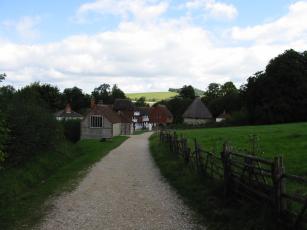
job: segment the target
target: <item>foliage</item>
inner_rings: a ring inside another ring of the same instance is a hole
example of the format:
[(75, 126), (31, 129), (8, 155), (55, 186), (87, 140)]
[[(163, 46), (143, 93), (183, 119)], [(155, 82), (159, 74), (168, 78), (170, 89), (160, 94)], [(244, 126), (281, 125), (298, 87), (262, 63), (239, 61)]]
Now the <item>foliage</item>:
[(265, 72), (258, 72), (253, 76), (249, 78), (247, 84), (243, 87), (246, 104), (252, 123), (279, 123), (288, 122), (305, 121), (307, 116), (307, 57), (306, 53), (299, 53), (293, 50), (288, 50), (270, 61), (266, 68)]
[(184, 85), (180, 90), (179, 95), (184, 98), (188, 98), (193, 99), (195, 98), (195, 93), (194, 89), (191, 85), (187, 86), (188, 85)]
[(4, 122), (3, 116), (1, 110), (0, 111), (0, 170), (1, 168), (1, 164), (4, 162), (6, 154), (5, 153), (5, 145), (7, 141), (8, 137), (8, 130)]
[(0, 190), (0, 229), (32, 229), (34, 224), (40, 220), (46, 212), (47, 207), (44, 205), (49, 198), (60, 192), (74, 189), (78, 183), (77, 182), (85, 176), (88, 168), (126, 140), (128, 138), (120, 136), (112, 139), (111, 141), (101, 142), (93, 140), (83, 140), (75, 144), (65, 142), (58, 145), (55, 150), (48, 152), (42, 152), (29, 161), (25, 162), (25, 164), (17, 168), (10, 168), (0, 172), (0, 179), (1, 183)]
[(126, 97), (123, 91), (118, 88), (117, 85), (114, 85), (111, 91), (111, 86), (108, 84), (103, 84), (93, 90), (92, 95), (98, 103), (98, 101), (103, 101), (104, 104), (112, 104), (115, 100), (116, 99), (125, 99)]
[(0, 74), (0, 82), (1, 82), (6, 78), (6, 74), (4, 73), (2, 74)]
[[(202, 96), (204, 93), (204, 91), (200, 89), (193, 87), (195, 94), (195, 96)], [(167, 91), (171, 92), (180, 93), (181, 89), (182, 88), (169, 88), (169, 90)]]
[(64, 105), (68, 103), (71, 105), (72, 110), (79, 112), (83, 109), (88, 107), (90, 103), (90, 96), (86, 94), (83, 93), (81, 88), (76, 87), (72, 87), (74, 88), (68, 88), (64, 89), (62, 99), (63, 103), (61, 104)]
[(135, 103), (134, 103), (136, 107), (145, 107), (149, 106), (146, 102), (146, 98), (144, 97), (140, 97), (140, 99), (139, 97)]
[(62, 120), (61, 123), (63, 127), (64, 133), (64, 135), (66, 139), (67, 140), (74, 143), (78, 142), (80, 139), (80, 120), (76, 119), (77, 120)]
[(46, 151), (54, 148), (61, 138), (62, 137), (60, 128), (53, 115), (49, 113), (47, 109), (40, 105), (42, 104), (39, 94), (36, 90), (30, 90), (32, 87), (27, 87), (19, 91), (14, 95), (8, 106), (7, 113), (7, 122), (10, 133), (7, 149), (8, 155), (8, 162), (13, 165), (25, 162), (35, 155), (42, 151)]

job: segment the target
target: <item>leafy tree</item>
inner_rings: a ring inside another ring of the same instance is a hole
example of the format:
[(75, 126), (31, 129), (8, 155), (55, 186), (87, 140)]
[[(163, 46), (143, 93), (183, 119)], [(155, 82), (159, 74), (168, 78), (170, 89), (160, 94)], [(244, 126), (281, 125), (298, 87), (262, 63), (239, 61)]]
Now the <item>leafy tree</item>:
[(126, 96), (124, 92), (121, 89), (120, 90), (116, 84), (114, 85), (113, 86), (111, 92), (111, 94), (113, 102), (114, 102), (115, 99), (126, 99)]
[(72, 87), (74, 88), (68, 88), (64, 89), (63, 94), (63, 100), (62, 104), (66, 105), (64, 104), (70, 103), (72, 109), (79, 112), (88, 107), (90, 103), (90, 96), (86, 94), (83, 93), (81, 88), (76, 87)]
[(27, 91), (30, 95), (32, 91), (33, 92), (37, 92), (38, 97), (42, 100), (40, 102), (42, 107), (44, 107), (52, 112), (62, 109), (64, 105), (62, 104), (61, 95), (61, 94), (58, 88), (53, 86), (49, 84), (40, 84), (39, 82), (35, 82), (30, 85), (23, 88), (22, 91)]
[(190, 84), (189, 86), (185, 85), (181, 88), (179, 95), (184, 98), (188, 98), (193, 99), (195, 98), (195, 93), (194, 89)]
[(1, 82), (6, 78), (6, 74), (4, 73), (2, 74), (0, 74), (0, 82)]
[(302, 53), (299, 53), (293, 50), (288, 50), (270, 61), (266, 68), (265, 72), (259, 72), (249, 78), (247, 83), (244, 87), (244, 93), (246, 102), (246, 106), (250, 115), (252, 123), (278, 123), (300, 121), (305, 121), (307, 116), (307, 59), (306, 52)]
[(94, 97), (96, 101), (103, 101), (103, 103), (107, 104), (111, 104), (112, 102), (112, 100), (110, 96), (110, 85), (108, 84), (103, 84), (93, 90), (92, 95)]
[(236, 87), (233, 83), (233, 82), (230, 81), (225, 83), (220, 87), (220, 93), (222, 96), (238, 93), (238, 89)]
[(19, 164), (44, 151), (52, 150), (59, 142), (62, 138), (62, 132), (58, 123), (46, 107), (41, 106), (43, 103), (39, 93), (34, 90), (26, 90), (22, 89), (15, 94), (9, 104), (7, 112), (7, 124), (11, 134), (7, 143), (8, 163), (14, 165)]
[(204, 95), (204, 99), (205, 103), (209, 104), (212, 100), (216, 99), (221, 96), (221, 85), (217, 83), (210, 83), (208, 87), (207, 91), (205, 91)]
[(136, 107), (145, 107), (149, 106), (146, 102), (146, 98), (145, 97), (141, 97), (137, 99), (135, 103), (134, 103)]

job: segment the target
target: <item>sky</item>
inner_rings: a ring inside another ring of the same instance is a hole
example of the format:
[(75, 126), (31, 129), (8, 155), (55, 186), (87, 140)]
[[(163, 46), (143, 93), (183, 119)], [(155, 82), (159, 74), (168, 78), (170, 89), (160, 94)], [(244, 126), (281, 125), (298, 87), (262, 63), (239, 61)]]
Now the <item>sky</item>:
[(89, 93), (96, 87), (103, 83), (116, 84), (126, 92), (145, 92), (166, 91), (170, 88), (182, 87), (184, 85), (192, 85), (200, 89), (206, 89), (210, 82), (224, 83), (231, 80), (238, 86), (245, 83), (247, 78), (258, 71), (264, 70), (270, 59), (292, 48), (300, 52), (307, 50), (307, 0), (260, 0), (256, 1), (236, 0), (64, 0), (43, 1), (39, 0), (0, 0), (0, 73), (7, 73), (7, 79), (0, 84), (10, 84), (18, 88), (37, 81), (58, 86), (61, 90), (76, 86)]

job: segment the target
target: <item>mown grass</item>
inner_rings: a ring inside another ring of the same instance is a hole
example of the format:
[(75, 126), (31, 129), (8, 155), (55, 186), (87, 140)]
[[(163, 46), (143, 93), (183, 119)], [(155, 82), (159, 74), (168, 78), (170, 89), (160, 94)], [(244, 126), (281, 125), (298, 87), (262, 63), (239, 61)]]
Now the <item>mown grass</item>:
[(41, 154), (21, 167), (6, 169), (0, 171), (0, 229), (29, 229), (40, 220), (48, 208), (46, 201), (51, 197), (74, 188), (80, 179), (86, 174), (87, 170), (91, 165), (99, 160), (109, 152), (125, 141), (128, 137), (121, 136), (105, 142), (101, 142), (94, 140), (82, 140), (76, 144), (64, 143), (53, 152)]
[[(183, 159), (171, 153), (166, 146), (160, 144), (157, 136), (153, 135), (150, 139), (150, 149), (153, 157), (162, 174), (181, 196), (185, 203), (191, 207), (198, 215), (196, 219), (206, 225), (208, 229), (219, 230), (235, 230), (277, 229), (272, 217), (273, 215), (270, 210), (265, 204), (261, 205), (245, 203), (246, 204), (239, 204), (236, 202), (229, 200), (224, 200), (222, 182), (212, 180), (204, 175), (200, 175), (184, 163)], [(280, 226), (278, 229), (282, 229)]]
[(223, 143), (226, 141), (230, 143), (230, 145), (239, 150), (250, 150), (252, 145), (251, 146), (250, 138), (253, 134), (257, 136), (257, 144), (260, 148), (259, 155), (268, 158), (272, 158), (275, 156), (283, 156), (283, 157), (287, 172), (303, 176), (307, 176), (307, 123), (293, 123), (291, 124), (268, 125), (256, 126), (228, 127), (224, 128), (209, 128), (195, 129), (179, 130), (178, 133), (182, 134), (190, 140), (190, 144), (192, 145), (193, 139), (196, 138), (203, 148), (209, 150), (214, 150), (218, 153), (221, 151)]
[(145, 93), (128, 93), (126, 94), (128, 98), (130, 98), (132, 100), (136, 100), (142, 97), (145, 97), (145, 99), (147, 102), (151, 102), (158, 101), (170, 98), (175, 96), (178, 95), (177, 93), (173, 92), (149, 92)]

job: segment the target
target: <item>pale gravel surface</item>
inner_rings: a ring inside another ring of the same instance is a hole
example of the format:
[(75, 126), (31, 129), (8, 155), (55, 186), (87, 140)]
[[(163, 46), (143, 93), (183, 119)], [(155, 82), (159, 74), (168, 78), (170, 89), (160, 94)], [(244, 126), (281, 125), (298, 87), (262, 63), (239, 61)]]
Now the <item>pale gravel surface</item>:
[(77, 188), (72, 193), (64, 193), (53, 202), (54, 207), (43, 222), (35, 229), (50, 230), (84, 230), (151, 229), (163, 229), (167, 230), (176, 229), (206, 229), (195, 223), (192, 211), (188, 209), (171, 188), (162, 178), (149, 153), (148, 138), (152, 133), (146, 133), (141, 135), (132, 136), (120, 146), (111, 152), (99, 162), (94, 165), (86, 177), (82, 180)]

